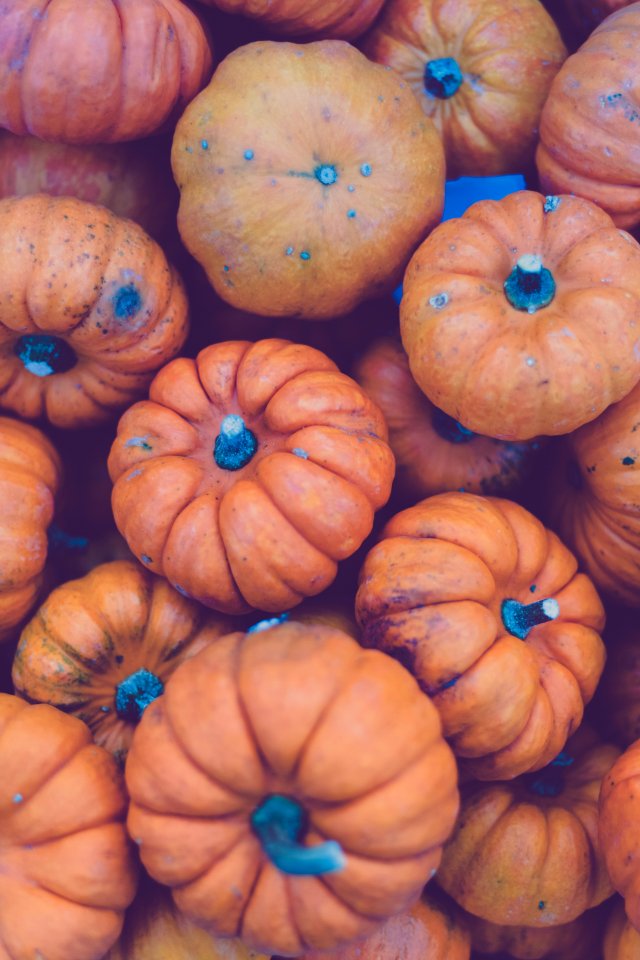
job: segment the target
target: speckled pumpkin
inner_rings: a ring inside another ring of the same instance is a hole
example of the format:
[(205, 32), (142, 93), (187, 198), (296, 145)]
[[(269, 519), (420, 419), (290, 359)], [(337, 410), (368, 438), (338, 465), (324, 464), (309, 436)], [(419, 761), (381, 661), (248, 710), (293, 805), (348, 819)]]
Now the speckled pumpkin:
[(538, 0), (449, 0), (387, 0), (382, 15), (364, 41), (362, 49), (373, 61), (390, 66), (408, 82), (418, 97), (426, 114), (434, 121), (444, 142), (448, 177), (490, 175), (521, 171), (533, 161), (540, 115), (551, 83), (567, 54), (556, 24)]
[(585, 704), (592, 698), (604, 666), (605, 649), (599, 634), (605, 623), (604, 609), (588, 576), (577, 572), (577, 562), (567, 548), (529, 512), (515, 502), (463, 493), (446, 493), (431, 497), (397, 514), (384, 526), (379, 543), (370, 550), (361, 570), (355, 608), (364, 646), (375, 646), (400, 660), (414, 674), (441, 714), (444, 733), (470, 773), (482, 780), (507, 779), (549, 764), (581, 722)]
[(640, 850), (638, 842), (638, 823), (640, 815), (640, 739), (629, 746), (604, 777), (600, 797), (599, 838), (608, 872), (614, 887), (624, 898), (626, 914), (634, 928), (640, 932)]
[(6, 417), (0, 417), (0, 540), (0, 642), (11, 638), (16, 627), (35, 603), (48, 551), (47, 530), (53, 518), (56, 495), (60, 486), (62, 469), (59, 457), (51, 442), (36, 428)]
[(443, 208), (444, 158), (440, 138), (407, 84), (391, 71), (373, 63), (347, 42), (336, 40), (300, 45), (283, 42), (257, 42), (235, 49), (218, 67), (210, 84), (185, 111), (175, 130), (172, 153), (174, 175), (181, 194), (178, 225), (184, 244), (203, 267), (218, 294), (232, 305), (258, 314), (319, 319), (345, 314), (360, 302), (385, 292), (398, 280), (414, 248), (439, 219)]
[(90, 4), (73, 0), (22, 0), (3, 5), (0, 39), (0, 126), (20, 135), (31, 134), (43, 140), (90, 144), (137, 139), (148, 135), (176, 117), (185, 104), (205, 85), (211, 73), (212, 53), (208, 34), (196, 14), (180, 0), (91, 0)]
[(147, 708), (136, 730), (126, 764), (126, 779), (131, 801), (127, 827), (152, 878), (171, 887), (176, 905), (191, 919), (218, 936), (240, 936), (247, 946), (265, 953), (296, 956), (308, 949), (331, 949), (371, 934), (379, 923), (412, 906), (440, 861), (442, 844), (452, 829), (458, 807), (455, 759), (442, 737), (437, 712), (405, 669), (377, 651), (365, 651), (351, 638), (333, 628), (290, 623), (257, 632), (231, 634), (213, 643), (177, 668), (162, 694)]
[(640, 955), (640, 934), (626, 918), (623, 901), (616, 899), (606, 928), (603, 946), (604, 960), (637, 960)]
[(469, 914), (464, 914), (464, 921), (470, 930), (473, 949), (483, 956), (505, 955), (516, 960), (601, 960), (601, 937), (608, 910), (607, 905), (587, 911), (570, 923), (547, 927), (531, 927), (498, 925)]
[(165, 366), (151, 384), (149, 399), (133, 406), (121, 419), (108, 463), (114, 486), (112, 499), (115, 521), (133, 552), (150, 570), (166, 577), (178, 590), (221, 612), (242, 613), (251, 607), (270, 612), (285, 612), (305, 597), (319, 594), (335, 579), (338, 562), (354, 553), (371, 531), (375, 511), (389, 499), (395, 460), (387, 444), (384, 417), (359, 386), (320, 351), (284, 340), (270, 339), (256, 342), (230, 341), (205, 348), (194, 360), (181, 358)]
[(371, 25), (383, 4), (383, 0), (291, 0), (243, 0), (201, 0), (228, 13), (254, 18), (267, 27), (277, 36), (309, 36), (350, 40), (360, 35)]
[(58, 427), (90, 426), (109, 419), (143, 393), (156, 370), (179, 351), (188, 333), (187, 303), (181, 280), (158, 245), (135, 223), (118, 217), (103, 207), (67, 197), (54, 198), (42, 194), (0, 200), (0, 406), (28, 419), (45, 418)]
[(610, 217), (593, 203), (573, 197), (546, 197), (531, 191), (519, 191), (499, 201), (482, 201), (472, 205), (462, 217), (439, 225), (413, 256), (405, 275), (400, 313), (402, 339), (413, 376), (431, 401), (470, 430), (503, 439), (524, 440), (541, 435), (567, 434), (599, 415), (607, 406), (623, 398), (640, 379), (640, 245), (630, 235), (616, 229)]

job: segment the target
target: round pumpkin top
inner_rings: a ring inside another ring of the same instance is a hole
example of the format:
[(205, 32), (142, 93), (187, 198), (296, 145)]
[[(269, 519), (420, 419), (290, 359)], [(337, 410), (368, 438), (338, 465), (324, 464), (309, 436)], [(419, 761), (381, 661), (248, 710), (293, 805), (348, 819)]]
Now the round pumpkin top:
[(636, 930), (640, 930), (640, 868), (638, 862), (637, 826), (640, 813), (640, 741), (634, 741), (610, 768), (602, 782), (600, 797), (599, 835), (605, 861), (614, 888), (624, 897), (627, 916)]
[(356, 3), (351, 0), (333, 0), (319, 4), (316, 0), (270, 0), (266, 4), (260, 0), (202, 0), (202, 2), (218, 7), (228, 13), (254, 18), (268, 26), (279, 36), (319, 36), (351, 40), (365, 31), (374, 20), (385, 0), (360, 0)]
[(346, 313), (362, 301), (390, 289), (417, 244), (440, 218), (443, 204), (444, 158), (440, 138), (406, 83), (394, 73), (373, 63), (345, 41), (321, 41), (304, 45), (281, 42), (255, 42), (234, 50), (218, 67), (209, 86), (187, 108), (177, 126), (172, 149), (172, 167), (181, 194), (178, 223), (183, 242), (205, 270), (217, 293), (233, 306), (259, 314), (325, 318)]
[(519, 191), (499, 201), (482, 201), (471, 206), (462, 217), (442, 223), (415, 253), (405, 274), (400, 316), (402, 339), (414, 378), (432, 402), (473, 431), (503, 439), (526, 440), (536, 436), (566, 434), (592, 419), (631, 390), (640, 377), (640, 245), (628, 234), (615, 228), (610, 217), (594, 204), (574, 197), (546, 197), (531, 191)]

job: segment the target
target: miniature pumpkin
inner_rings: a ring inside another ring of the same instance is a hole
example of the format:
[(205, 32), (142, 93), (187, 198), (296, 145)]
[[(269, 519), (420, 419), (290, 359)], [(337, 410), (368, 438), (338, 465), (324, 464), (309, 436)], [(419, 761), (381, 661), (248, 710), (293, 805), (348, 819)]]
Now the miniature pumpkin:
[(490, 175), (518, 172), (532, 162), (538, 135), (539, 118), (552, 81), (567, 54), (556, 25), (539, 0), (512, 0), (505, 6), (503, 0), (388, 0), (378, 21), (363, 42), (363, 51), (374, 61), (392, 67), (412, 87), (425, 112), (434, 122), (444, 142), (448, 177)]
[(395, 467), (382, 414), (355, 382), (339, 372), (335, 364), (319, 351), (284, 340), (269, 339), (256, 342), (230, 341), (208, 347), (193, 360), (181, 358), (165, 366), (152, 383), (148, 400), (136, 404), (122, 417), (108, 463), (114, 486), (112, 502), (116, 524), (136, 556), (152, 571), (166, 577), (178, 590), (221, 612), (241, 613), (253, 607), (270, 612), (284, 612), (305, 597), (320, 594), (335, 578), (338, 562), (354, 553), (372, 529), (374, 513), (389, 497)]
[(46, 702), (78, 717), (89, 726), (96, 742), (122, 760), (126, 754), (136, 725), (147, 707), (162, 691), (173, 670), (185, 659), (193, 655), (209, 642), (231, 629), (229, 621), (211, 616), (205, 619), (203, 608), (178, 594), (166, 581), (154, 576), (131, 561), (115, 561), (98, 566), (83, 578), (64, 584), (53, 591), (22, 632), (13, 663), (12, 677), (16, 693), (31, 702)]
[(541, 116), (540, 137), (536, 160), (542, 190), (552, 193), (570, 193), (593, 201), (609, 213), (619, 227), (631, 228), (640, 222), (640, 106), (633, 88), (634, 78), (640, 69), (640, 5), (633, 3), (609, 16), (565, 63), (555, 78)]
[(631, 744), (622, 755), (611, 767), (604, 778), (600, 798), (599, 837), (607, 869), (614, 888), (624, 897), (626, 914), (634, 928), (640, 932), (640, 851), (638, 843), (638, 820), (640, 812), (640, 739)]
[(440, 712), (444, 733), (470, 773), (481, 780), (511, 778), (549, 763), (581, 722), (585, 704), (592, 698), (604, 666), (605, 649), (599, 634), (605, 623), (604, 609), (589, 578), (578, 571), (575, 558), (557, 537), (523, 507), (510, 501), (454, 492), (437, 495), (395, 515), (384, 527), (380, 541), (369, 552), (361, 570), (355, 610), (362, 629), (361, 643), (388, 652), (410, 669)]
[(179, 0), (95, 0), (89, 4), (66, 0), (22, 0), (4, 8), (0, 41), (0, 125), (18, 135), (32, 134), (41, 139), (76, 144), (95, 144), (143, 138), (175, 119), (186, 103), (205, 85), (211, 73), (212, 55), (209, 37), (201, 21), (191, 9)]
[(471, 933), (471, 939), (474, 950), (483, 955), (505, 954), (516, 960), (601, 960), (601, 932), (605, 915), (601, 907), (583, 913), (570, 923), (547, 927), (533, 927), (498, 925), (469, 914), (465, 914), (465, 922)]
[(2, 772), (0, 795), (2, 906), (0, 913), (0, 937), (3, 960), (16, 960), (41, 957), (53, 960), (100, 960), (120, 934), (126, 906), (133, 900), (136, 887), (136, 870), (124, 826), (127, 800), (122, 779), (111, 755), (91, 742), (91, 733), (83, 723), (45, 704), (29, 705), (16, 697), (0, 693), (0, 765)]
[(616, 229), (609, 216), (592, 203), (572, 197), (545, 197), (532, 191), (520, 191), (499, 201), (481, 201), (471, 206), (462, 217), (443, 222), (415, 253), (405, 275), (400, 313), (402, 339), (414, 378), (431, 401), (470, 430), (503, 439), (526, 440), (538, 435), (566, 434), (598, 416), (609, 405), (623, 398), (640, 378), (640, 339), (637, 321), (640, 310), (640, 245), (629, 235)]
[(317, 0), (270, 0), (266, 4), (259, 0), (201, 0), (228, 13), (255, 18), (279, 36), (317, 36), (350, 40), (360, 35), (371, 25), (382, 6), (384, 0), (334, 0), (318, 4)]
[(326, 40), (303, 45), (265, 41), (247, 44), (230, 53), (217, 69), (210, 84), (185, 111), (175, 130), (172, 153), (173, 173), (181, 193), (177, 224), (184, 244), (202, 266), (217, 293), (232, 306), (258, 314), (323, 319), (349, 312), (360, 302), (392, 289), (415, 247), (440, 218), (443, 206), (444, 158), (440, 137), (406, 84), (391, 71), (371, 62), (347, 42)]
[(144, 392), (156, 370), (179, 351), (188, 333), (187, 302), (180, 278), (167, 261), (160, 247), (136, 223), (119, 218), (103, 207), (67, 197), (54, 198), (42, 195), (0, 200), (0, 406), (28, 419), (45, 417), (57, 427), (89, 426), (108, 419)]
[(61, 464), (57, 453), (50, 441), (35, 427), (4, 417), (0, 417), (0, 541), (3, 547), (0, 556), (0, 642), (10, 638), (14, 629), (27, 614), (35, 602), (40, 585), (48, 551), (47, 530), (53, 518), (55, 499), (61, 480)]
[(441, 492), (455, 490), (486, 494), (507, 493), (521, 485), (541, 445), (538, 441), (529, 443), (505, 442), (473, 433), (432, 404), (416, 384), (410, 372), (407, 358), (400, 343), (388, 338), (375, 341), (356, 363), (354, 377), (383, 412), (389, 429), (389, 443), (396, 459), (398, 485), (410, 495), (422, 497)]
[(636, 960), (640, 955), (640, 934), (626, 918), (623, 901), (616, 900), (606, 928), (603, 947), (604, 956), (603, 960)]
[(268, 954), (297, 955), (309, 949), (332, 949), (372, 933), (381, 921), (412, 906), (440, 861), (442, 844), (452, 829), (458, 807), (455, 759), (441, 736), (438, 714), (407, 671), (377, 651), (363, 651), (353, 639), (333, 628), (289, 622), (259, 632), (233, 633), (211, 644), (176, 669), (161, 696), (147, 708), (135, 732), (125, 771), (131, 802), (127, 826), (150, 876), (171, 888), (176, 905), (187, 917), (217, 936), (239, 936), (247, 946)]
[(462, 792), (462, 806), (456, 829), (446, 848), (438, 874), (439, 885), (466, 910), (495, 924), (512, 926), (553, 927), (570, 922), (608, 898), (613, 891), (598, 838), (598, 798), (601, 781), (619, 754), (618, 748), (602, 742), (584, 726), (549, 766), (534, 774), (528, 774), (509, 783), (470, 784)]

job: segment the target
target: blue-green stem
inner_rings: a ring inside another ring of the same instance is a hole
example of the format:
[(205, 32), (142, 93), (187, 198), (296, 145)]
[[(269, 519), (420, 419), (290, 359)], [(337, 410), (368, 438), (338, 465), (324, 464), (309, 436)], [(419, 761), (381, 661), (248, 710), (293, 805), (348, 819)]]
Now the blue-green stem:
[(339, 844), (335, 841), (329, 841), (313, 846), (305, 846), (300, 843), (306, 829), (306, 816), (303, 807), (296, 801), (289, 797), (278, 794), (271, 794), (254, 811), (251, 816), (251, 825), (258, 837), (266, 854), (275, 866), (284, 873), (305, 876), (318, 876), (326, 873), (339, 871), (345, 867), (345, 856)]

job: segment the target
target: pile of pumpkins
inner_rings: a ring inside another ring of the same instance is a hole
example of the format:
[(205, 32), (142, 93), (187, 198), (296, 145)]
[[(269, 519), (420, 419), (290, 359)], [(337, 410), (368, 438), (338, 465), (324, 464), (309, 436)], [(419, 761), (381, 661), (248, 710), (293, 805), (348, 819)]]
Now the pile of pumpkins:
[[(132, 0), (3, 0), (0, 23), (0, 960), (459, 960), (487, 956), (525, 960), (640, 960), (640, 285), (640, 3), (611, 0)], [(446, 214), (448, 189), (466, 177), (475, 198), (458, 217)], [(494, 191), (519, 174), (525, 189)]]

